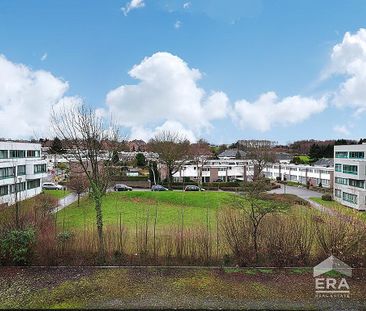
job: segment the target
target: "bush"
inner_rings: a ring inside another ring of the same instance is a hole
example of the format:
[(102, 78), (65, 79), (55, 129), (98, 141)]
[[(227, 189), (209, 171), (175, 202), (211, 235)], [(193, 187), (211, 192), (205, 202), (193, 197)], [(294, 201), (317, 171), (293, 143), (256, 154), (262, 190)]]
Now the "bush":
[(32, 248), (35, 242), (35, 232), (33, 228), (31, 228), (24, 230), (13, 230), (6, 233), (3, 237), (0, 242), (1, 248), (1, 256), (4, 262), (17, 265), (26, 265), (30, 263), (32, 252)]
[(323, 194), (321, 198), (323, 199), (321, 200), (328, 201), (332, 201), (332, 195), (330, 194)]

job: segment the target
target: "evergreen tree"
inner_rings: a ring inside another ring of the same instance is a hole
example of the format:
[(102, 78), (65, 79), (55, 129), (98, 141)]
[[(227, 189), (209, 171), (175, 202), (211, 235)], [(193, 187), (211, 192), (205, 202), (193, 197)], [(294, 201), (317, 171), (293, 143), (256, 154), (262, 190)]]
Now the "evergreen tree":
[(63, 150), (62, 141), (57, 137), (55, 137), (50, 148), (50, 152), (53, 154), (61, 154), (65, 151)]
[(143, 153), (137, 153), (136, 158), (136, 164), (138, 167), (142, 167), (146, 166), (146, 159)]

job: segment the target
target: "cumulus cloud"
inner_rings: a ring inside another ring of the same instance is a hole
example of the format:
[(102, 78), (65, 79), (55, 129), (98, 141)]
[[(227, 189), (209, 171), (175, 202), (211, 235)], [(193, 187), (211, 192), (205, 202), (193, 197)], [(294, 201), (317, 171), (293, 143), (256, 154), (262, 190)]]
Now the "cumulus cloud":
[[(212, 127), (211, 121), (227, 117), (229, 106), (229, 98), (222, 92), (212, 92), (207, 94), (205, 90), (199, 87), (197, 83), (203, 76), (198, 69), (191, 68), (182, 59), (167, 52), (158, 52), (144, 59), (140, 64), (136, 65), (130, 70), (129, 75), (140, 82), (133, 85), (123, 85), (109, 92), (106, 97), (108, 111), (120, 125), (131, 128), (134, 136), (138, 133), (151, 137), (155, 131), (162, 127), (183, 131), (191, 138)], [(147, 135), (147, 131), (152, 135)]]
[(361, 28), (354, 34), (347, 32), (344, 36), (342, 42), (334, 46), (331, 55), (330, 64), (322, 78), (328, 78), (335, 75), (343, 75), (347, 78), (339, 86), (338, 90), (335, 92), (333, 102), (336, 106), (340, 107), (349, 106), (355, 110), (355, 114), (359, 114), (366, 110), (366, 29)]
[(297, 96), (286, 97), (282, 99), (279, 99), (275, 92), (268, 92), (259, 96), (259, 97), (256, 101), (252, 102), (245, 100), (241, 100), (234, 103), (234, 107), (232, 113), (233, 118), (241, 128), (252, 128), (264, 132), (269, 130), (274, 126), (280, 125), (284, 126), (299, 123), (310, 117), (311, 115), (322, 112), (327, 106), (327, 102), (325, 97), (319, 99)]
[(123, 7), (121, 9), (124, 15), (127, 16), (129, 12), (136, 9), (143, 8), (145, 5), (144, 0), (131, 0), (130, 2), (126, 3), (127, 4)]
[(60, 100), (68, 89), (68, 83), (46, 71), (40, 70), (35, 71), (22, 64), (16, 64), (8, 60), (2, 54), (0, 56), (0, 136), (8, 138), (28, 138), (35, 135), (47, 135), (49, 128), (49, 116), (51, 108), (54, 105)]
[(179, 29), (181, 26), (182, 25), (181, 20), (180, 22), (179, 20), (175, 22), (174, 27), (174, 28)]

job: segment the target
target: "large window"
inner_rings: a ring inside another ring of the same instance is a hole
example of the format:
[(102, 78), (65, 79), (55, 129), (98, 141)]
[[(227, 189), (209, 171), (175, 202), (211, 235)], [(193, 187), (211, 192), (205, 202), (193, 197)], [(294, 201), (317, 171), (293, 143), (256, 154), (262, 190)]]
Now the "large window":
[(349, 158), (358, 159), (364, 159), (364, 152), (350, 152), (349, 154)]
[(366, 183), (362, 180), (359, 180), (349, 179), (349, 185), (352, 186), (360, 188), (364, 188), (365, 184)]
[(34, 165), (34, 174), (41, 173), (47, 172), (46, 171), (46, 164), (36, 164), (38, 165)]
[[(10, 188), (10, 192), (12, 193), (24, 191), (26, 190), (26, 182), (21, 182), (23, 183), (18, 183), (17, 182), (16, 187), (15, 189), (15, 185), (11, 185)], [(15, 190), (16, 188), (16, 192)]]
[(38, 150), (28, 150), (27, 153), (27, 157), (40, 157), (40, 151)]
[(357, 195), (352, 194), (344, 192), (343, 193), (343, 200), (354, 204), (357, 204)]
[(8, 167), (6, 168), (0, 168), (0, 179), (2, 179), (11, 178), (15, 176), (15, 167)]
[(343, 167), (343, 173), (351, 174), (356, 175), (357, 175), (358, 171), (358, 169), (356, 165), (348, 165), (344, 164)]
[(335, 164), (335, 171), (340, 172), (342, 171), (342, 164)]
[(0, 159), (7, 159), (8, 157), (8, 151), (6, 150), (0, 150)]
[(338, 151), (339, 152), (335, 152), (335, 157), (338, 158), (347, 158), (348, 156), (348, 152)]
[(26, 174), (26, 165), (21, 165), (17, 167), (17, 176), (27, 175)]
[(36, 180), (31, 180), (27, 181), (27, 189), (32, 189), (40, 187), (40, 179), (34, 179)]
[(8, 186), (6, 185), (4, 186), (0, 186), (0, 196), (4, 196), (8, 194)]
[(10, 150), (10, 158), (25, 158), (26, 154), (25, 150)]
[(348, 185), (348, 180), (345, 178), (336, 177), (335, 179), (335, 183), (339, 184)]
[(335, 196), (339, 198), (341, 198), (341, 195), (342, 193), (340, 189), (335, 189)]

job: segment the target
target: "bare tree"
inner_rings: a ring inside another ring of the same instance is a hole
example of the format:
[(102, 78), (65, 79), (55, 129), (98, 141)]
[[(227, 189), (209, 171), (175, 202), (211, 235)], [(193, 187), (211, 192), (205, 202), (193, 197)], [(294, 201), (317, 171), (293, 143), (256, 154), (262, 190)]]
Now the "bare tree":
[(197, 179), (200, 184), (202, 183), (202, 176), (203, 166), (205, 165), (206, 161), (208, 158), (213, 156), (213, 154), (208, 143), (205, 140), (201, 139), (196, 143), (192, 143), (190, 146), (190, 152), (189, 154), (191, 158), (194, 162), (196, 166), (197, 175)]
[[(273, 150), (273, 142), (268, 141), (259, 141), (256, 144), (254, 140), (249, 146), (244, 146), (244, 150), (246, 153), (246, 158), (252, 160), (254, 168), (253, 173), (253, 181), (261, 178), (264, 168), (270, 163), (274, 163), (276, 160), (275, 152)], [(240, 144), (239, 147), (240, 149)]]
[(90, 183), (89, 185), (89, 181), (87, 177), (84, 173), (74, 174), (76, 173), (71, 173), (70, 176), (68, 184), (68, 188), (77, 194), (78, 198), (77, 205), (78, 203), (78, 208), (80, 205), (80, 195), (88, 190)]
[(255, 256), (255, 260), (258, 265), (258, 261), (259, 263), (258, 248), (259, 230), (263, 219), (269, 214), (279, 213), (287, 211), (289, 207), (287, 203), (282, 203), (284, 202), (269, 199), (262, 195), (263, 191), (265, 191), (265, 179), (258, 179), (253, 181), (253, 182), (245, 195), (236, 197), (235, 202), (239, 208), (243, 209), (247, 214), (249, 218), (251, 224), (253, 245)]
[(68, 153), (71, 157), (79, 166), (81, 170), (85, 175), (90, 185), (90, 192), (95, 204), (97, 232), (98, 232), (98, 257), (99, 262), (104, 262), (105, 258), (105, 252), (103, 230), (102, 198), (105, 194), (110, 180), (110, 166), (112, 166), (112, 161), (113, 151), (118, 147), (118, 132), (113, 124), (106, 124), (103, 118), (99, 117), (94, 110), (83, 105), (79, 106), (75, 106), (69, 107), (64, 106), (60, 110), (52, 112), (51, 119), (56, 135), (68, 143), (69, 148)]
[(186, 162), (189, 155), (189, 141), (179, 135), (178, 133), (166, 131), (162, 131), (149, 141), (149, 148), (154, 152), (158, 153), (160, 161), (166, 165), (167, 171), (168, 187), (171, 188), (172, 184), (173, 176), (184, 164)]

